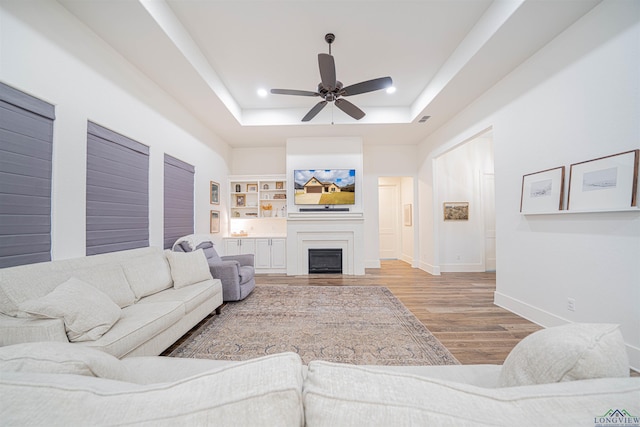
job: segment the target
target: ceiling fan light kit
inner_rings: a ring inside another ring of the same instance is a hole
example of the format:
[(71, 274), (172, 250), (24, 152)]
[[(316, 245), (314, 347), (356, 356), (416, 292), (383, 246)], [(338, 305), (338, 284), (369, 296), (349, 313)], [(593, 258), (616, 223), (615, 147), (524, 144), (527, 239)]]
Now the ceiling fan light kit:
[(393, 83), (391, 77), (383, 77), (358, 83), (344, 87), (342, 82), (338, 81), (336, 77), (336, 71), (334, 58), (331, 54), (331, 45), (335, 39), (335, 35), (331, 33), (325, 34), (325, 40), (329, 45), (329, 54), (323, 53), (318, 54), (318, 61), (321, 80), (315, 92), (310, 91), (283, 89), (271, 89), (272, 94), (316, 97), (321, 97), (323, 100), (317, 103), (302, 119), (303, 122), (307, 122), (314, 118), (329, 102), (333, 102), (335, 106), (353, 118), (359, 120), (363, 118), (365, 114), (362, 110), (352, 103), (342, 98), (343, 97), (371, 92), (391, 87)]

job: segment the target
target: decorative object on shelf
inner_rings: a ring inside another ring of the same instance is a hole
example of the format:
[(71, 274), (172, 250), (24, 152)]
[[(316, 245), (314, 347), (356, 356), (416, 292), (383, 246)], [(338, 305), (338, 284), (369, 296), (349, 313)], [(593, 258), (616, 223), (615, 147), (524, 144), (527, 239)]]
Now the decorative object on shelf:
[(568, 203), (568, 210), (601, 210), (633, 207), (638, 205), (636, 199), (638, 180), (638, 166), (640, 149), (634, 150), (573, 164), (570, 167), (570, 177)]
[(271, 203), (269, 203), (261, 205), (262, 212), (264, 217), (271, 217), (272, 215), (272, 211), (273, 207)]
[(219, 233), (220, 231), (220, 212), (215, 210), (211, 210), (210, 213), (210, 233)]
[(262, 195), (262, 197), (265, 201), (266, 200), (270, 199), (270, 195), (269, 194), (266, 194)]
[(246, 213), (246, 216), (257, 217), (258, 213), (256, 212), (250, 212)]
[(216, 204), (216, 205), (220, 203), (220, 184), (216, 182), (212, 181), (210, 181), (210, 204)]
[(237, 232), (232, 232), (231, 235), (233, 237), (244, 237), (248, 236), (248, 234), (245, 230), (241, 230)]
[(235, 197), (235, 206), (238, 207), (245, 207), (246, 203), (246, 196), (243, 194), (237, 194)]
[(263, 190), (269, 190), (269, 185), (265, 183), (263, 186)]
[(469, 220), (469, 202), (443, 202), (444, 221), (465, 221)]
[(249, 192), (256, 192), (258, 191), (258, 187), (257, 183), (246, 184), (246, 191)]
[(522, 182), (520, 212), (524, 213), (545, 212), (551, 212), (564, 209), (563, 207), (565, 167), (563, 166), (524, 175)]
[(241, 216), (240, 212), (238, 211), (234, 211), (233, 214), (233, 216), (237, 218)]
[(412, 204), (405, 204), (403, 208), (403, 217), (404, 225), (407, 226), (411, 226), (412, 224)]
[(286, 199), (286, 194), (274, 194), (273, 199)]
[(236, 184), (235, 187), (235, 192), (241, 192), (241, 186), (240, 184)]
[(276, 191), (277, 190), (283, 190), (284, 188), (284, 183), (281, 181), (277, 181), (275, 184)]

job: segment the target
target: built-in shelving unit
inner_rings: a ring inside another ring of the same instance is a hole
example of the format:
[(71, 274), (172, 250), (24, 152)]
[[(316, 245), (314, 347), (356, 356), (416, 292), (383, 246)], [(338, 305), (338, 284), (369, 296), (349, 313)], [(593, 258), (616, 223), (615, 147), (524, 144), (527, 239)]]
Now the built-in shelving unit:
[(270, 175), (268, 176), (231, 176), (229, 180), (230, 208), (230, 219), (249, 219), (286, 217), (286, 209), (287, 205), (286, 192), (286, 181), (284, 176), (276, 175)]

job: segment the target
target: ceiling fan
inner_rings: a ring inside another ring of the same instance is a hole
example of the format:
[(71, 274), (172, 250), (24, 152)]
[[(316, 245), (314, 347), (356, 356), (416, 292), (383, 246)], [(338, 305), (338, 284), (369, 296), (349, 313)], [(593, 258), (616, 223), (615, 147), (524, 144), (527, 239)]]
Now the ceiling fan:
[(352, 103), (342, 98), (343, 97), (355, 95), (385, 89), (393, 85), (391, 77), (383, 77), (358, 83), (344, 87), (342, 83), (336, 79), (336, 72), (334, 59), (331, 53), (331, 45), (335, 39), (335, 35), (331, 33), (325, 34), (325, 40), (329, 45), (329, 54), (322, 53), (318, 54), (318, 60), (321, 79), (316, 92), (299, 90), (281, 89), (271, 89), (272, 94), (303, 96), (316, 97), (320, 97), (324, 100), (318, 103), (302, 118), (302, 122), (307, 122), (314, 118), (329, 102), (333, 102), (336, 106), (354, 119), (359, 120), (365, 116), (364, 112)]

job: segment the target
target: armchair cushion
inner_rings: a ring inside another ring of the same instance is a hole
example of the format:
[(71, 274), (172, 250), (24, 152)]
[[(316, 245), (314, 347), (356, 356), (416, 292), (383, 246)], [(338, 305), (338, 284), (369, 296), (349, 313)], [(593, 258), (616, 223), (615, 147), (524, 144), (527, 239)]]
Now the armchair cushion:
[(196, 251), (198, 249), (203, 249), (203, 250), (208, 261), (221, 261), (221, 259), (214, 247), (214, 244), (211, 242), (203, 242), (196, 247)]

